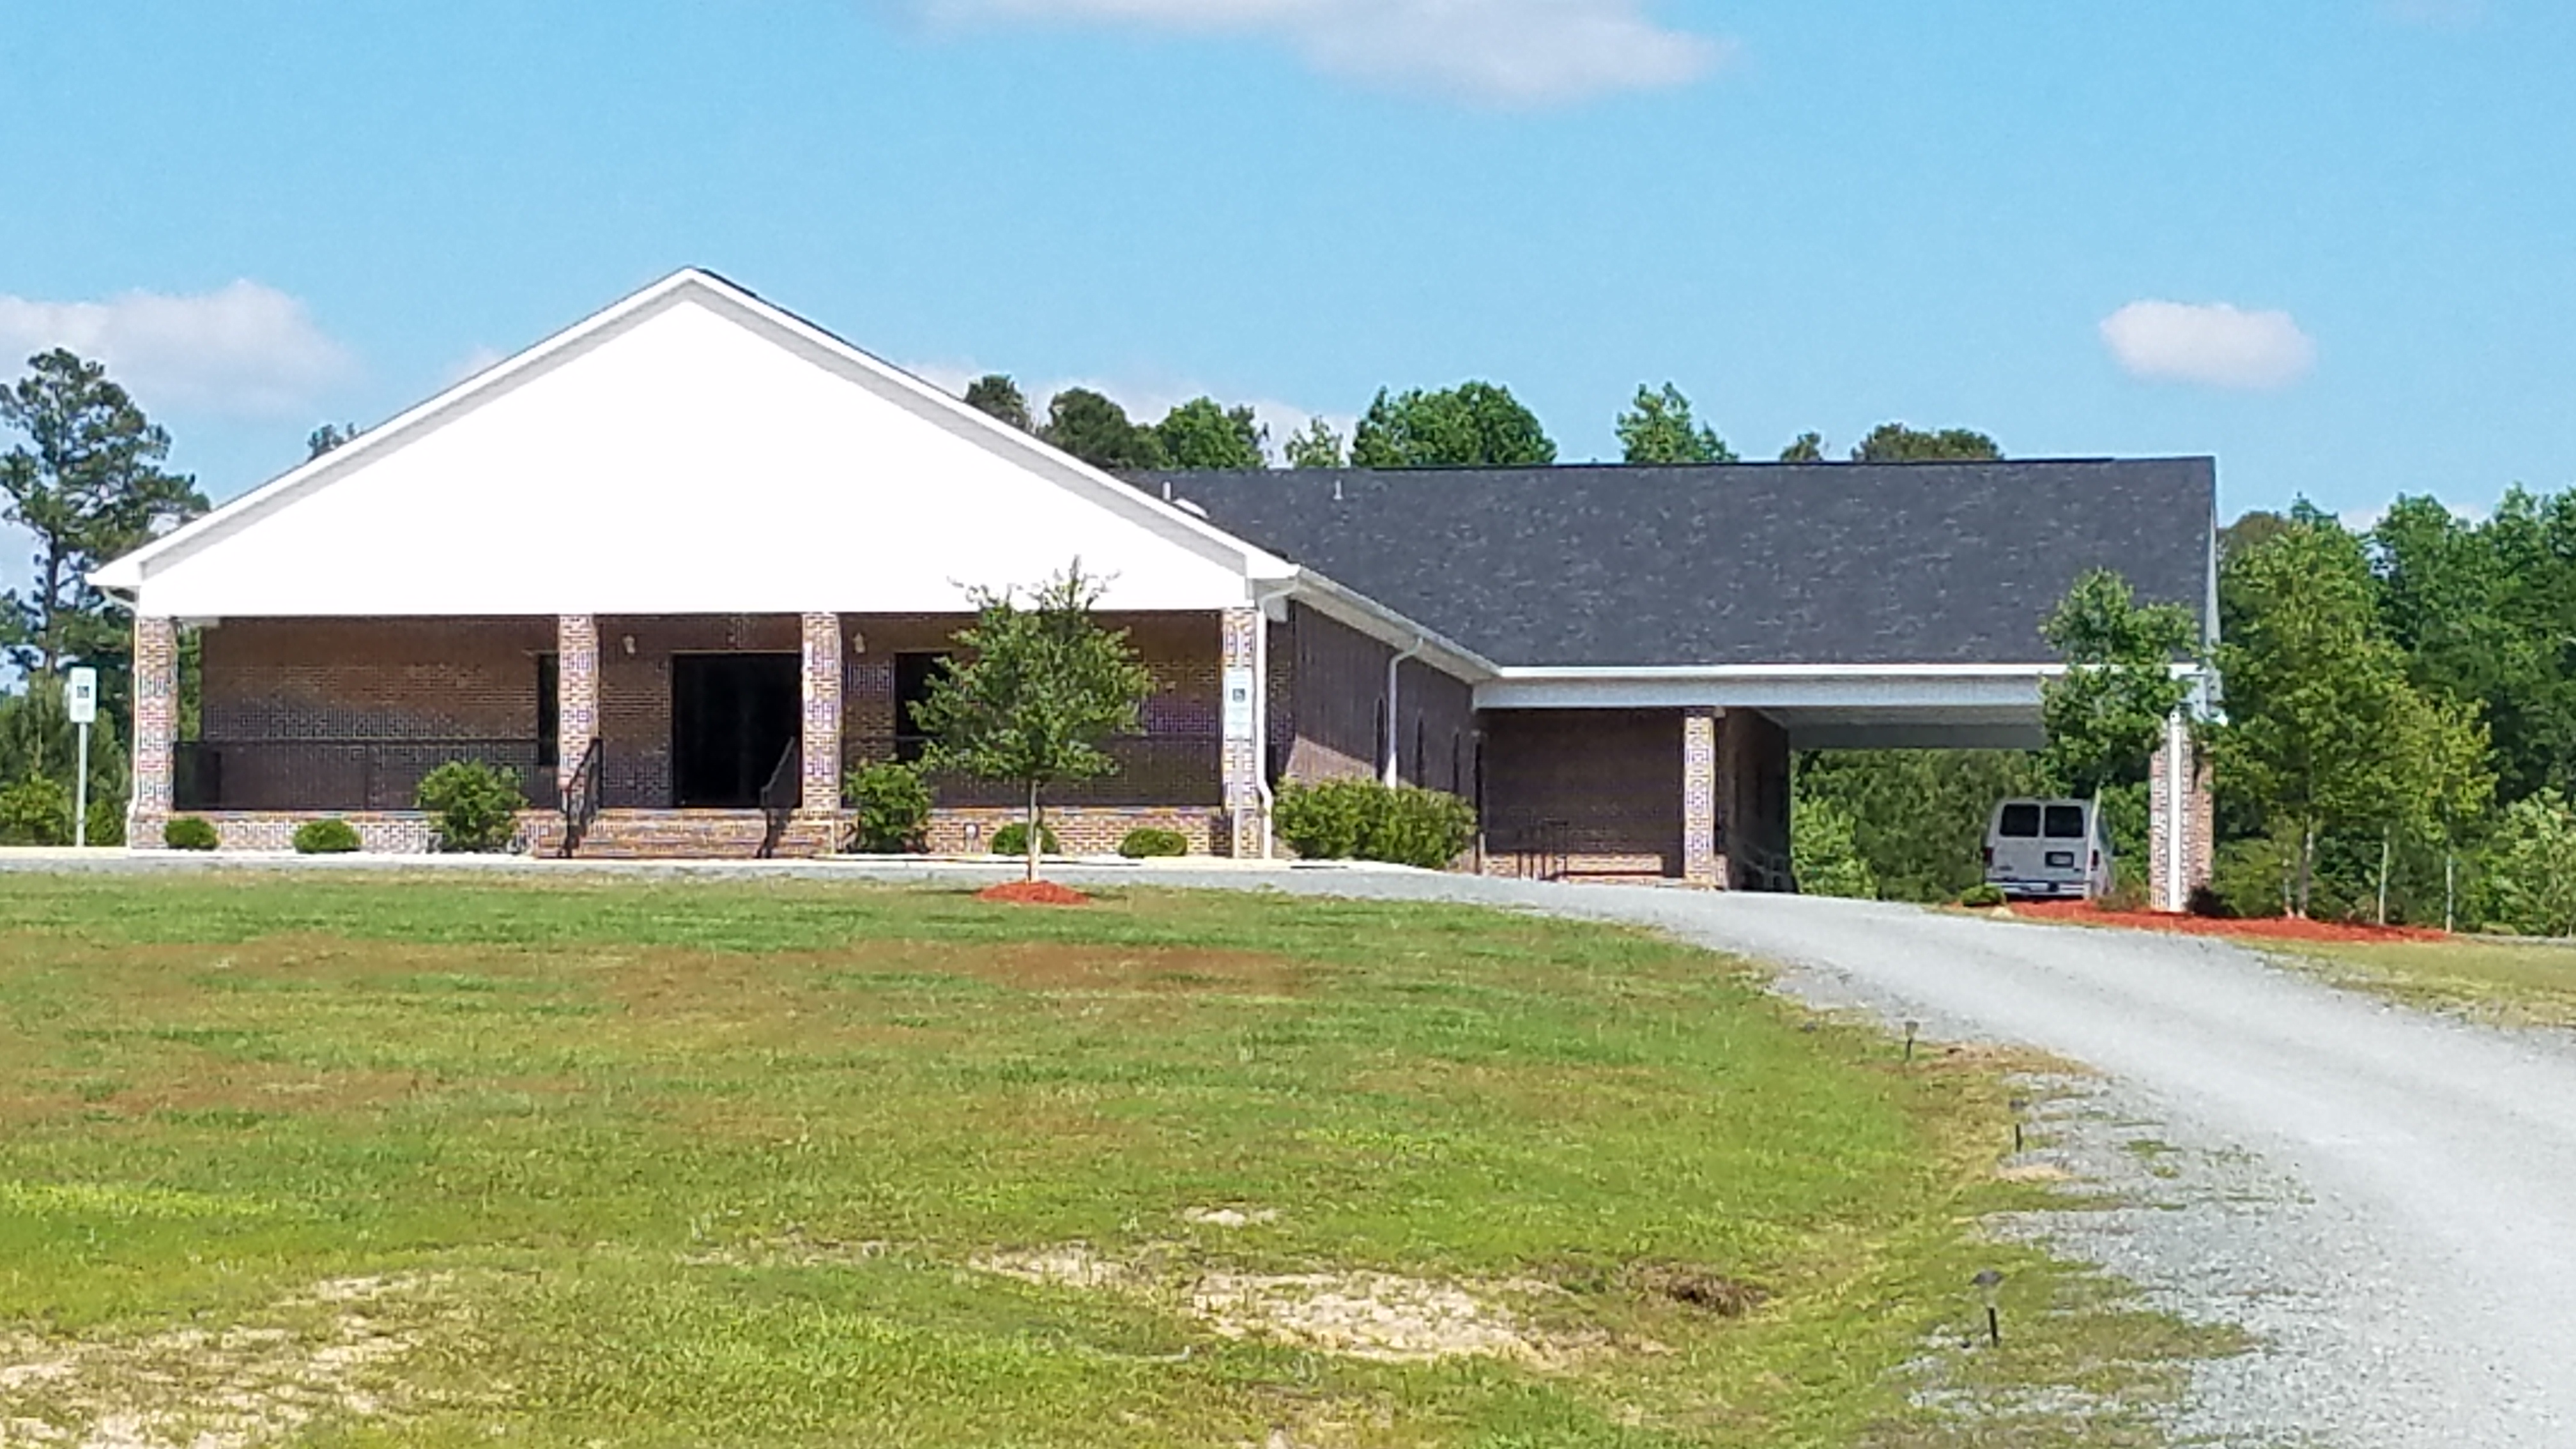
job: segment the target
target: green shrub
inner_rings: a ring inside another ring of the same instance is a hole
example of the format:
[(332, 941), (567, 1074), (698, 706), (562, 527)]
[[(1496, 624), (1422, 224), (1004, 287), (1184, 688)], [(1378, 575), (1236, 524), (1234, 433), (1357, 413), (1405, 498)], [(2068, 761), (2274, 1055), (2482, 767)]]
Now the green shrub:
[(856, 851), (869, 854), (919, 853), (926, 849), (926, 837), (933, 810), (932, 791), (918, 768), (900, 761), (868, 763), (848, 772), (844, 782), (844, 796), (856, 816), (852, 844)]
[[(1014, 822), (997, 830), (992, 837), (989, 848), (991, 853), (1012, 856), (1025, 856), (1027, 849), (1027, 827), (1025, 822)], [(1053, 855), (1061, 853), (1059, 841), (1051, 826), (1042, 821), (1039, 825), (1040, 854)]]
[(126, 802), (120, 798), (103, 798), (94, 794), (89, 803), (86, 839), (90, 846), (120, 846), (126, 842)]
[(1971, 908), (1992, 908), (2006, 905), (2009, 899), (2002, 887), (1991, 883), (1972, 886), (1959, 896), (1959, 905)]
[(71, 843), (72, 800), (70, 791), (51, 777), (31, 774), (0, 791), (0, 844), (27, 846), (57, 846)]
[(1130, 831), (1121, 840), (1117, 851), (1121, 856), (1131, 859), (1186, 857), (1190, 852), (1188, 839), (1181, 832), (1153, 827), (1142, 827)]
[(336, 818), (324, 818), (306, 822), (298, 827), (292, 838), (293, 849), (299, 854), (321, 854), (354, 853), (363, 847), (357, 832), (347, 821)]
[(169, 849), (187, 851), (215, 851), (219, 845), (219, 835), (213, 824), (203, 818), (191, 816), (179, 816), (166, 821), (163, 831), (163, 842)]
[(2261, 919), (2280, 917), (2286, 913), (2293, 858), (2291, 847), (2265, 836), (2225, 842), (2215, 849), (2209, 891), (2222, 914), (2230, 918)]
[(2494, 917), (2526, 936), (2576, 936), (2576, 813), (2557, 791), (2545, 789), (2511, 805), (2489, 853), (2487, 888)]
[(491, 853), (508, 849), (516, 835), (517, 813), (527, 806), (515, 772), (480, 762), (459, 760), (440, 765), (423, 779), (416, 796), (418, 808), (428, 813), (436, 848), (445, 853)]
[(1274, 823), (1279, 836), (1305, 859), (1364, 859), (1439, 869), (1448, 867), (1474, 842), (1475, 818), (1469, 802), (1443, 792), (1406, 786), (1390, 788), (1371, 780), (1331, 780), (1310, 785), (1290, 783), (1280, 789)]
[(1858, 845), (1858, 822), (1850, 810), (1838, 800), (1823, 796), (1801, 796), (1793, 801), (1792, 872), (1799, 894), (1858, 899), (1878, 899), (1879, 886), (1876, 874)]

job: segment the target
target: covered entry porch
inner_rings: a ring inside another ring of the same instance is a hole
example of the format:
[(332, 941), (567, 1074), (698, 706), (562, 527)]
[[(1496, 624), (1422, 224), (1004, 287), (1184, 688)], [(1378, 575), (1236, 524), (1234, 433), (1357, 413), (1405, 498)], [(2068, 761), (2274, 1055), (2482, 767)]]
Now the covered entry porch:
[[(351, 821), (370, 850), (425, 851), (432, 841), (415, 799), (422, 778), (448, 760), (476, 760), (514, 773), (530, 803), (519, 828), (522, 849), (589, 856), (817, 854), (839, 849), (847, 834), (843, 773), (872, 760), (920, 760), (926, 744), (909, 715), (970, 615), (771, 614), (224, 619), (195, 626), (191, 687), (179, 681), (180, 629), (170, 620), (138, 620), (137, 840), (154, 841), (170, 813), (207, 817), (228, 849), (285, 849), (297, 824), (327, 815)], [(1203, 853), (1233, 848), (1220, 692), (1229, 637), (1227, 610), (1106, 615), (1103, 624), (1125, 630), (1153, 679), (1139, 734), (1112, 742), (1116, 776), (1049, 791), (1049, 819), (1068, 850), (1107, 850), (1140, 824), (1181, 831)], [(1014, 790), (968, 779), (935, 776), (934, 850), (978, 850), (1017, 808)]]

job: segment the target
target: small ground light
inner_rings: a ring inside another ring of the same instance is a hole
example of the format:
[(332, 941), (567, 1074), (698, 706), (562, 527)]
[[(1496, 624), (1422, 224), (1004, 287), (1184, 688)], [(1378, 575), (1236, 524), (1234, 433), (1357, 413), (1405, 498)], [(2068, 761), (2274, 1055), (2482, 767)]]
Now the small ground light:
[(2030, 1105), (2027, 1099), (2016, 1097), (2008, 1100), (2008, 1106), (2013, 1118), (2013, 1149), (2016, 1155), (2024, 1152), (2024, 1116)]
[(1904, 1049), (1904, 1060), (1909, 1063), (1913, 1059), (1920, 1023), (1913, 1019), (1908, 1019), (1903, 1022), (1905, 1036)]
[(2000, 1347), (1999, 1293), (2005, 1277), (2000, 1271), (1989, 1268), (1979, 1272), (1971, 1282), (1978, 1290), (1985, 1310), (1989, 1332), (1990, 1345)]

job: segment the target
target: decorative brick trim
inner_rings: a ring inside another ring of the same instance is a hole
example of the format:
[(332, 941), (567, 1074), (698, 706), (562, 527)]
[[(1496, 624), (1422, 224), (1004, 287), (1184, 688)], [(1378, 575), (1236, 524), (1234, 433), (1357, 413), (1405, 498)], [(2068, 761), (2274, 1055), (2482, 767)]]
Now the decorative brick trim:
[[(1077, 855), (1113, 854), (1130, 830), (1149, 827), (1177, 831), (1188, 839), (1193, 854), (1223, 854), (1229, 839), (1230, 813), (1217, 809), (1157, 807), (1078, 807), (1046, 810), (1045, 821), (1065, 853)], [(984, 852), (996, 831), (1021, 821), (1024, 812), (1010, 808), (941, 809), (934, 812), (927, 843), (933, 854), (968, 855)]]
[[(2149, 896), (2152, 909), (2174, 911), (2187, 909), (2192, 892), (2210, 882), (2213, 866), (2214, 836), (2214, 787), (2209, 762), (2198, 754), (2187, 723), (2179, 716), (2169, 724), (2150, 763)], [(2175, 852), (2170, 832), (2170, 792), (2177, 781), (2186, 782), (2180, 851), (2182, 872), (2178, 890), (2172, 876)]]
[[(1259, 856), (1263, 834), (1263, 806), (1259, 786), (1263, 747), (1256, 733), (1228, 731), (1222, 750), (1221, 779), (1227, 818), (1226, 853), (1239, 858)], [(1228, 678), (1249, 678), (1257, 668), (1257, 634), (1265, 626), (1257, 609), (1244, 608), (1224, 610), (1220, 617), (1220, 695)]]
[(599, 634), (596, 615), (560, 615), (557, 620), (557, 748), (559, 788), (568, 789), (592, 740), (599, 735)]
[(1686, 707), (1682, 712), (1681, 810), (1682, 814), (1682, 876), (1689, 884), (1718, 888), (1727, 885), (1725, 860), (1719, 853), (1716, 834), (1719, 815), (1719, 731), (1721, 711), (1708, 707)]
[(834, 813), (842, 807), (840, 785), (843, 663), (843, 646), (840, 616), (835, 613), (807, 613), (802, 616), (802, 693), (801, 810), (810, 813)]
[(132, 756), (127, 839), (144, 848), (161, 848), (163, 827), (172, 814), (179, 699), (177, 631), (174, 619), (138, 615), (134, 622)]
[[(217, 831), (219, 852), (291, 852), (295, 830), (305, 823), (325, 818), (347, 821), (357, 832), (364, 852), (379, 854), (425, 854), (431, 850), (433, 839), (427, 814), (415, 811), (207, 811), (190, 813), (211, 823)], [(550, 833), (560, 832), (560, 816), (553, 811), (527, 810), (518, 814), (518, 850), (539, 847)], [(157, 825), (148, 844), (153, 848), (162, 846)]]

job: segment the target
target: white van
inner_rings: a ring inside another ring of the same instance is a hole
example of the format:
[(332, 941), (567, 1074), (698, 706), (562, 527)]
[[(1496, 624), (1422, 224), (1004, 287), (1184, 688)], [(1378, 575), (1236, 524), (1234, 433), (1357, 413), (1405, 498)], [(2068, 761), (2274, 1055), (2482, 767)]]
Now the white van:
[(1984, 850), (1986, 881), (2014, 897), (2098, 897), (2109, 893), (2113, 878), (2113, 852), (2097, 801), (2017, 799), (1999, 803), (1992, 816)]

